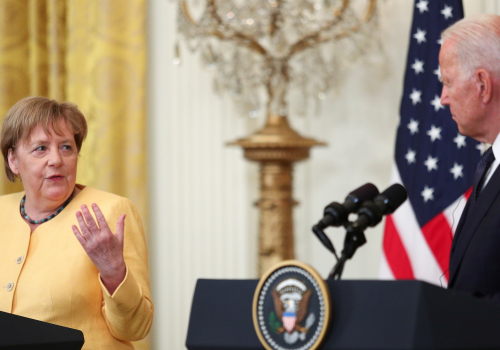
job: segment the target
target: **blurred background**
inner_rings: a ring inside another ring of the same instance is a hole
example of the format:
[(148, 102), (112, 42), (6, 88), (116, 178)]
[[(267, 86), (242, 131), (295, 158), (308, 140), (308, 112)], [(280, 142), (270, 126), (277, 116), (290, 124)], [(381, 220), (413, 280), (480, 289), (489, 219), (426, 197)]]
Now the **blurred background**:
[[(150, 274), (155, 311), (153, 329), (147, 339), (137, 344), (137, 349), (184, 349), (192, 296), (197, 278), (240, 279), (257, 278), (258, 226), (258, 209), (254, 204), (259, 197), (258, 165), (243, 159), (243, 149), (225, 144), (248, 135), (263, 126), (264, 116), (252, 118), (242, 114), (228, 95), (215, 93), (213, 87), (214, 72), (200, 64), (200, 54), (191, 51), (177, 33), (177, 2), (164, 0), (0, 0), (0, 113), (1, 119), (14, 103), (25, 96), (41, 95), (77, 103), (89, 122), (89, 136), (84, 144), (79, 165), (78, 182), (128, 197), (136, 204), (147, 227), (150, 258)], [(381, 190), (390, 184), (394, 147), (414, 2), (410, 0), (378, 0), (379, 48), (362, 61), (342, 71), (336, 84), (317, 105), (312, 105), (305, 117), (289, 114), (290, 124), (302, 134), (326, 142), (329, 146), (313, 148), (310, 159), (296, 165), (294, 169), (294, 197), (299, 203), (294, 209), (295, 252), (297, 260), (310, 264), (325, 278), (334, 263), (333, 257), (312, 234), (311, 228), (322, 216), (324, 206), (333, 201), (343, 201), (348, 192), (366, 182), (372, 182)], [(347, 279), (377, 279), (381, 259), (383, 224), (366, 232), (368, 242), (346, 266), (343, 277)], [(465, 17), (484, 12), (500, 14), (500, 3), (494, 0), (464, 0)], [(338, 248), (343, 244), (342, 229), (328, 229), (328, 233)], [(19, 185), (11, 185), (2, 177), (0, 190), (4, 193), (20, 190)], [(175, 50), (177, 42), (180, 48), (180, 57)], [(178, 66), (173, 64), (174, 58), (180, 58)]]

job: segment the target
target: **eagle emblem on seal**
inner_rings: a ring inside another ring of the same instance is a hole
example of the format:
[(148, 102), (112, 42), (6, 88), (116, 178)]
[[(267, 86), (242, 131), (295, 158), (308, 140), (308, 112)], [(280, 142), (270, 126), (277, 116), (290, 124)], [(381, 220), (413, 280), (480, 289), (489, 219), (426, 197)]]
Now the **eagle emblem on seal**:
[(303, 282), (295, 278), (288, 278), (278, 283), (272, 294), (275, 312), (277, 320), (281, 320), (281, 326), (276, 327), (275, 330), (278, 334), (284, 333), (284, 340), (290, 344), (294, 343), (299, 339), (304, 340), (309, 328), (314, 324), (315, 318), (314, 314), (310, 313), (306, 320), (310, 298), (312, 293)]

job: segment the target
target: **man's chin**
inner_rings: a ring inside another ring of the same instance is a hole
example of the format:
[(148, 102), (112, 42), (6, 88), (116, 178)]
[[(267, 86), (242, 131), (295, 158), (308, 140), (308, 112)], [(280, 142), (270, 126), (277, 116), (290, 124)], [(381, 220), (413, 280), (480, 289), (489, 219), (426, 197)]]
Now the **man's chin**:
[(469, 137), (476, 140), (477, 141), (482, 142), (484, 141), (480, 141), (481, 138), (474, 129), (466, 129), (462, 127), (460, 127), (457, 123), (459, 133), (464, 136)]
[(466, 136), (470, 136), (466, 133), (467, 131), (457, 123), (458, 130), (461, 135)]

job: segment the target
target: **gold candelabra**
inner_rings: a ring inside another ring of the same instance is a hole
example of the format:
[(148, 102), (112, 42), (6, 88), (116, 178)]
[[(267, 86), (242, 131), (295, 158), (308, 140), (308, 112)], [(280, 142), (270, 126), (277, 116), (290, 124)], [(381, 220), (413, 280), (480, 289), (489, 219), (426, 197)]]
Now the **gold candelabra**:
[[(259, 240), (259, 274), (281, 261), (294, 258), (294, 242), (292, 209), (295, 204), (292, 187), (293, 163), (309, 158), (310, 147), (327, 144), (300, 135), (290, 127), (287, 118), (290, 110), (296, 110), (298, 114), (307, 114), (308, 101), (312, 98), (322, 99), (335, 80), (338, 70), (351, 64), (371, 48), (376, 26), (376, 0), (364, 0), (365, 7), (360, 16), (351, 0), (206, 0), (198, 18), (193, 17), (187, 0), (179, 0), (178, 31), (186, 40), (191, 50), (201, 50), (203, 61), (208, 67), (217, 71), (214, 84), (217, 91), (229, 91), (235, 99), (238, 107), (253, 118), (265, 113), (266, 122), (264, 127), (248, 137), (229, 143), (243, 147), (245, 158), (260, 163), (260, 198), (257, 203), (260, 211)], [(180, 63), (180, 51), (177, 43), (174, 64)]]

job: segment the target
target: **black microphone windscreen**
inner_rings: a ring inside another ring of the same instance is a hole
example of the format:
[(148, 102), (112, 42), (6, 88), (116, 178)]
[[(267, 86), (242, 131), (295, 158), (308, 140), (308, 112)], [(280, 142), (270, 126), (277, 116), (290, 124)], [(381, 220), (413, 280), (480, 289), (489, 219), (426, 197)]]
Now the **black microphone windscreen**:
[(405, 188), (400, 184), (393, 184), (380, 194), (374, 201), (383, 202), (386, 206), (386, 212), (383, 214), (389, 214), (395, 211), (407, 198), (407, 192)]
[(379, 193), (379, 191), (376, 186), (370, 183), (366, 183), (360, 187), (350, 192), (346, 199), (349, 199), (360, 204), (365, 201), (369, 200), (373, 200)]

